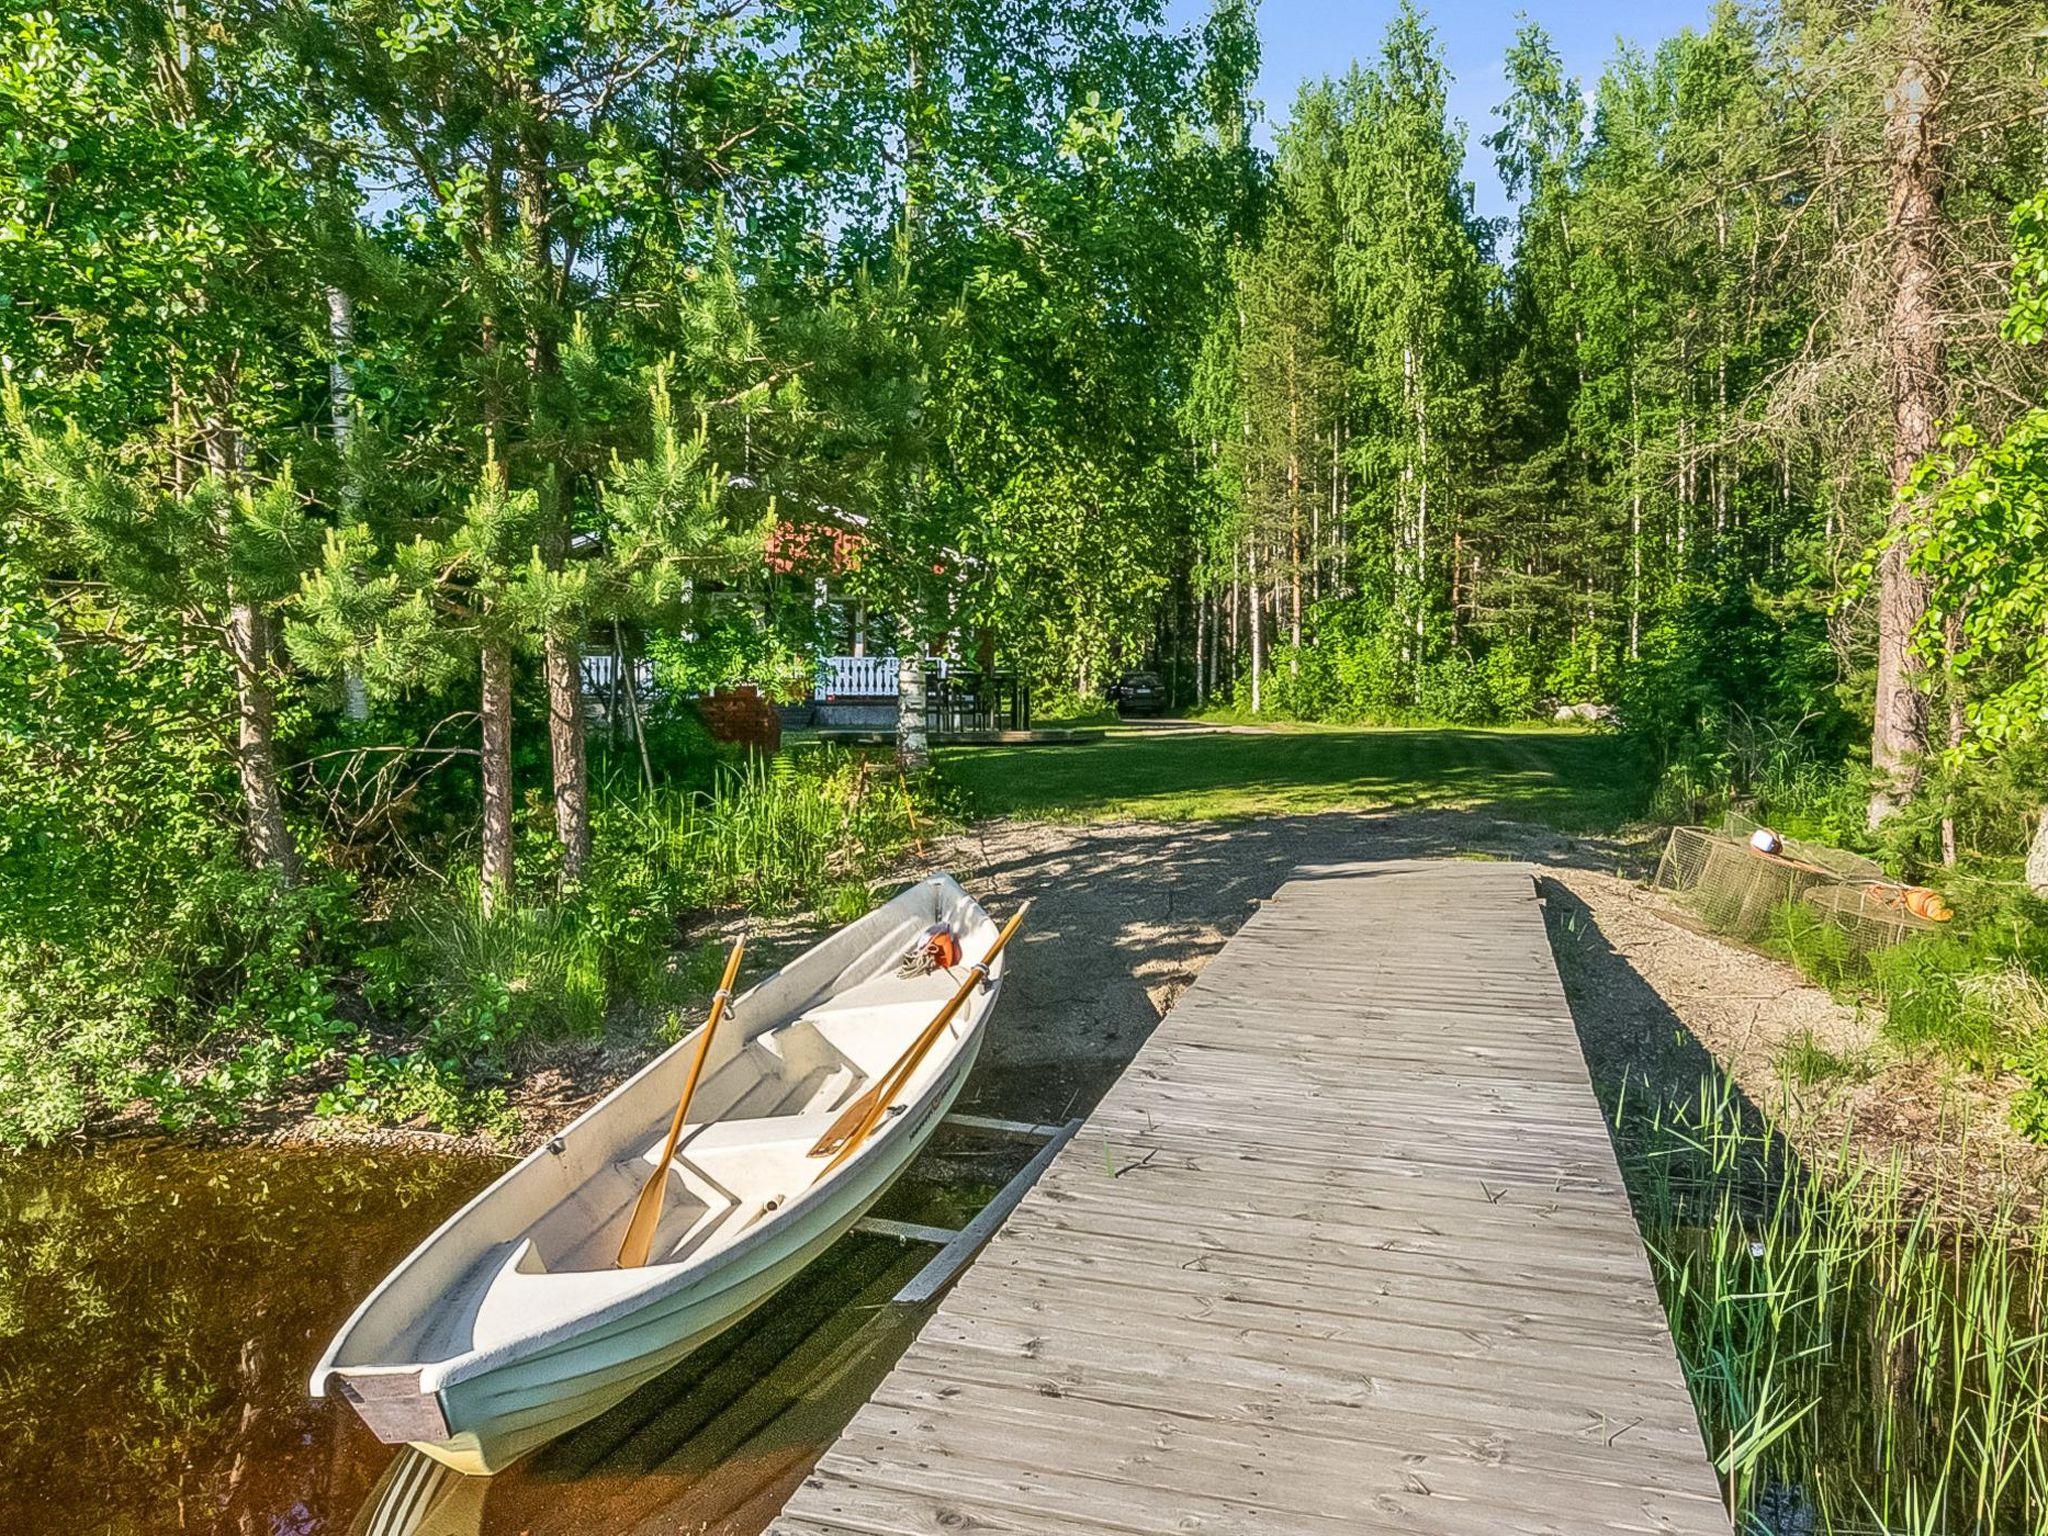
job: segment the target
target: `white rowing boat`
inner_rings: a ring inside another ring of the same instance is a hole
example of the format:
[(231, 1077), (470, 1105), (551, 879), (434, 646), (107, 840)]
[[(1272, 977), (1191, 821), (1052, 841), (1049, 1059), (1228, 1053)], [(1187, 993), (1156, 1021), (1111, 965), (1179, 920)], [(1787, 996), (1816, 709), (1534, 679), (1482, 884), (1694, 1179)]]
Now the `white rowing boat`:
[(736, 998), (715, 1034), (672, 1162), (649, 1263), (621, 1268), (617, 1257), (637, 1196), (660, 1159), (698, 1034), (677, 1043), (456, 1213), (380, 1283), (338, 1333), (311, 1376), (314, 1396), (338, 1390), (385, 1442), (408, 1442), (457, 1471), (484, 1475), (605, 1410), (761, 1304), (851, 1227), (911, 1161), (950, 1106), (973, 1062), (1004, 975), (1001, 955), (891, 1097), (887, 1110), (852, 1148), (819, 1154), (818, 1144), (871, 1085), (884, 1085), (970, 974), (965, 963), (907, 975), (905, 963), (942, 924), (967, 958), (986, 954), (998, 935), (985, 913), (948, 875), (926, 878)]

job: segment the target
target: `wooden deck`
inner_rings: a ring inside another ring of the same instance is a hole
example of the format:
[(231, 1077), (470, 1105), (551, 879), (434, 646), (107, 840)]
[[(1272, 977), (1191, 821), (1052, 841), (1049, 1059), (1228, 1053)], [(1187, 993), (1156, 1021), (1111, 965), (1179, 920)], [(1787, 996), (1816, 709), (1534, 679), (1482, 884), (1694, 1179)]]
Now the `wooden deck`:
[(787, 1536), (982, 1531), (1040, 1536), (1394, 1533), (1730, 1532), (1586, 1071), (1526, 865), (1439, 860), (1301, 869), (1213, 960), (791, 1500), (772, 1530)]

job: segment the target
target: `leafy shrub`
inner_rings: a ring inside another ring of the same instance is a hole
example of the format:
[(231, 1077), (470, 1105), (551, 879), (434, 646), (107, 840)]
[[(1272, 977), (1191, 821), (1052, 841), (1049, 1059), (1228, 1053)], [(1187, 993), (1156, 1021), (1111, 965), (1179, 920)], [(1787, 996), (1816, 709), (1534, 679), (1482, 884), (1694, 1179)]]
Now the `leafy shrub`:
[(1538, 692), (1532, 651), (1519, 640), (1500, 640), (1478, 656), (1459, 648), (1439, 649), (1419, 670), (1411, 659), (1414, 636), (1396, 627), (1392, 613), (1382, 606), (1354, 600), (1321, 604), (1316, 611), (1317, 639), (1313, 646), (1275, 648), (1262, 683), (1270, 712), (1302, 719), (1367, 723), (1417, 720), (1456, 724), (1480, 724), (1531, 718), (1536, 712)]
[(96, 1109), (146, 1099), (173, 1128), (204, 1120), (227, 1123), (327, 1058), (356, 1032), (339, 1011), (338, 977), (356, 933), (350, 880), (333, 874), (290, 887), (221, 856), (190, 870), (162, 904), (147, 902), (107, 915), (104, 933), (59, 947), (17, 927), (0, 937), (0, 1142), (46, 1142), (76, 1129)]
[(1403, 662), (1400, 637), (1384, 625), (1356, 629), (1339, 636), (1333, 659), (1334, 680), (1346, 718), (1367, 719), (1397, 711), (1407, 698), (1406, 667)]
[(1402, 660), (1403, 636), (1393, 628), (1393, 615), (1381, 605), (1359, 599), (1330, 600), (1316, 606), (1313, 618), (1317, 644), (1297, 648), (1277, 646), (1269, 657), (1269, 671), (1263, 681), (1274, 711), (1303, 719), (1354, 721), (1396, 720), (1409, 712), (1412, 671)]
[(1542, 693), (1562, 702), (1611, 702), (1619, 672), (1616, 654), (1595, 629), (1577, 631), (1557, 654), (1543, 681)]
[(1828, 606), (1819, 594), (1770, 595), (1753, 586), (1738, 568), (1715, 569), (1689, 587), (1668, 615), (1643, 633), (1637, 657), (1613, 671), (1622, 727), (1638, 741), (1666, 783), (1655, 796), (1659, 813), (1681, 820), (1706, 817), (1733, 798), (1752, 798), (1762, 789), (1791, 782), (1811, 764), (1831, 775), (1856, 752), (1865, 730), (1843, 689), (1827, 626)]
[(755, 683), (771, 698), (790, 702), (807, 696), (813, 682), (815, 659), (828, 645), (820, 627), (822, 614), (809, 603), (776, 605), (765, 625), (757, 608), (737, 602), (713, 600), (703, 604), (688, 635), (663, 632), (650, 637), (647, 648), (657, 686), (667, 696), (682, 697), (741, 682)]
[(1536, 716), (1539, 694), (1535, 655), (1531, 648), (1519, 640), (1498, 641), (1488, 649), (1481, 664), (1492, 719), (1504, 721), (1525, 720)]
[(14, 939), (0, 963), (0, 1145), (47, 1144), (78, 1129), (98, 1103), (124, 1103), (134, 1095), (153, 1035), (148, 1001), (100, 973), (96, 954), (49, 957)]
[(2010, 1044), (2002, 1064), (2022, 1077), (2025, 1085), (2016, 1095), (2008, 1115), (2013, 1126), (2033, 1141), (2048, 1141), (2048, 987), (2039, 976), (2010, 965), (1997, 971), (1979, 972), (1965, 978), (1960, 989), (1967, 1005), (1981, 1016), (1997, 1020)]
[(1455, 724), (1481, 724), (1496, 718), (1488, 674), (1465, 653), (1453, 651), (1433, 660), (1421, 670), (1416, 695), (1416, 707), (1426, 718)]
[(351, 1116), (383, 1123), (413, 1123), (458, 1133), (478, 1131), (501, 1138), (516, 1131), (517, 1121), (502, 1087), (477, 1088), (462, 1062), (452, 1055), (419, 1049), (387, 1055), (358, 1050), (347, 1058), (342, 1079), (318, 1097), (315, 1113), (325, 1116)]

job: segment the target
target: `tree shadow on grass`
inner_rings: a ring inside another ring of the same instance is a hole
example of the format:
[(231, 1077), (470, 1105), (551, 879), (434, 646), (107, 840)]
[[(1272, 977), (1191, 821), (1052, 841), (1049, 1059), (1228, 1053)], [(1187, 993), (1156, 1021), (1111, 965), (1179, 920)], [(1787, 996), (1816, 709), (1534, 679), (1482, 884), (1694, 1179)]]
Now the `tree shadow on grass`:
[(1465, 729), (1359, 729), (1243, 733), (1138, 733), (1076, 748), (962, 749), (943, 754), (943, 769), (976, 814), (1046, 816), (1069, 819), (1118, 814), (1169, 818), (1242, 816), (1457, 806), (1577, 830), (1611, 829), (1639, 808), (1645, 785), (1639, 762), (1618, 737), (1591, 733)]

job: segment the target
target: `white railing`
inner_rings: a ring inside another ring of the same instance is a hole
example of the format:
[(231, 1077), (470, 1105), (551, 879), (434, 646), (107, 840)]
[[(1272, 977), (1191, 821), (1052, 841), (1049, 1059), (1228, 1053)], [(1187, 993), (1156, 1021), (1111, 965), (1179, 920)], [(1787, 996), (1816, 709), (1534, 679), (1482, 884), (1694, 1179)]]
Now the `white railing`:
[(898, 689), (898, 663), (895, 657), (869, 656), (828, 656), (819, 659), (816, 676), (815, 697), (820, 700), (856, 698), (894, 698)]
[[(821, 701), (833, 699), (894, 698), (898, 690), (898, 662), (894, 656), (841, 656), (820, 657), (817, 664), (814, 697)], [(948, 660), (940, 657), (926, 660), (927, 684), (948, 676)]]

